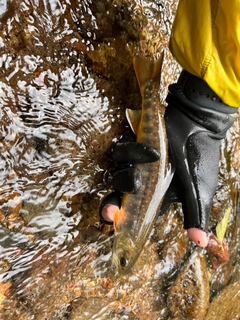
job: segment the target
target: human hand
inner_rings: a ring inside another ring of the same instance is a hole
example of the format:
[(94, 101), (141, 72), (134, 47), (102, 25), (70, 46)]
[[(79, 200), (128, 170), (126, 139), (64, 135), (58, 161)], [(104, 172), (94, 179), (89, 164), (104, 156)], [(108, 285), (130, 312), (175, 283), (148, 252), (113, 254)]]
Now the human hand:
[(121, 207), (121, 201), (123, 193), (137, 193), (142, 185), (141, 171), (133, 165), (142, 163), (153, 162), (159, 160), (160, 156), (159, 152), (155, 149), (144, 144), (136, 142), (136, 138), (133, 132), (129, 131), (116, 143), (111, 151), (111, 157), (114, 162), (118, 164), (116, 167), (107, 172), (105, 176), (105, 181), (108, 187), (115, 191), (104, 198), (102, 202), (99, 210), (101, 221), (107, 224), (112, 224), (116, 210)]
[[(109, 194), (102, 201), (100, 208), (100, 213), (101, 221), (107, 224), (113, 224), (115, 212), (121, 207), (121, 200), (124, 193), (136, 193), (141, 186), (141, 173), (133, 164), (136, 159), (150, 160), (154, 161), (154, 157), (149, 156), (148, 150), (146, 153), (144, 148), (139, 148), (138, 144), (131, 141), (130, 143), (121, 141), (116, 143), (116, 144), (112, 151), (112, 157), (120, 164), (108, 172), (106, 176), (106, 182), (108, 186), (116, 191)], [(180, 187), (178, 180), (175, 175), (165, 196), (162, 207), (160, 211), (160, 215), (165, 213), (172, 202), (180, 202), (181, 200), (179, 191)], [(205, 247), (208, 242), (207, 234), (203, 231), (196, 228), (191, 228), (187, 230), (190, 238), (199, 245)], [(127, 160), (132, 164), (122, 164), (126, 161), (125, 155), (129, 154), (131, 153), (130, 159)]]
[[(201, 104), (210, 104), (210, 109), (206, 106), (202, 106), (190, 100), (185, 95), (185, 84), (179, 84), (170, 86), (170, 92), (167, 100), (169, 104), (166, 110), (165, 116), (165, 120), (171, 159), (176, 169), (173, 179), (167, 192), (164, 199), (160, 214), (164, 213), (172, 202), (181, 202), (184, 216), (184, 227), (187, 231), (190, 238), (199, 246), (206, 247), (208, 243), (208, 227), (210, 210), (217, 185), (220, 153), (219, 150), (221, 139), (223, 139), (227, 130), (232, 124), (234, 119), (227, 113), (233, 113), (233, 108), (227, 106), (217, 100), (200, 100)], [(109, 180), (112, 188), (121, 192), (109, 194), (103, 201), (100, 210), (103, 219), (110, 222), (114, 221), (114, 213), (120, 206), (122, 192), (137, 192), (138, 187), (141, 186), (141, 173), (137, 172), (136, 168), (134, 166), (124, 168), (125, 174), (117, 169), (113, 175)], [(136, 158), (145, 157), (144, 152), (144, 148), (140, 149), (134, 149), (134, 141), (129, 145), (124, 143), (121, 147), (121, 151), (115, 161), (119, 163), (131, 150), (130, 156), (127, 160), (128, 163), (137, 163)], [(212, 90), (204, 83), (203, 88), (203, 93), (206, 92), (206, 97), (211, 97)], [(116, 147), (113, 151), (113, 159), (116, 149)], [(221, 112), (214, 110), (220, 108)], [(191, 100), (195, 98), (190, 96)]]

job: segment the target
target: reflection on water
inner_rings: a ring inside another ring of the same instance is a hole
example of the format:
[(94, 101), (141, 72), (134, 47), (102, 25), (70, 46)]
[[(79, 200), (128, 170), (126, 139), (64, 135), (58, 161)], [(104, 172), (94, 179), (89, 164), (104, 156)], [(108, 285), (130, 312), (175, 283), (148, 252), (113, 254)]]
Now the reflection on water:
[[(114, 140), (124, 132), (126, 124), (124, 115), (126, 107), (138, 108), (140, 101), (138, 87), (132, 66), (132, 56), (135, 51), (149, 55), (158, 54), (159, 47), (166, 47), (176, 7), (176, 1), (138, 1), (118, 0), (114, 1), (66, 0), (27, 0), (21, 1), (1, 0), (0, 5), (0, 151), (0, 268), (1, 272), (0, 297), (2, 319), (126, 319), (141, 319), (140, 314), (156, 319), (170, 319), (174, 313), (172, 300), (163, 293), (173, 285), (169, 292), (178, 286), (174, 279), (179, 269), (185, 270), (189, 266), (188, 255), (197, 256), (200, 268), (206, 264), (201, 254), (194, 251), (181, 227), (181, 208), (175, 208), (165, 217), (161, 218), (134, 272), (128, 276), (118, 279), (111, 267), (112, 228), (99, 226), (98, 209), (99, 203), (107, 191), (102, 181), (104, 172), (113, 165), (107, 156)], [(227, 239), (233, 253), (231, 262), (213, 274), (212, 287), (216, 291), (228, 283), (231, 277), (236, 280), (239, 275), (238, 242), (240, 221), (236, 218), (239, 207), (237, 192), (239, 181), (239, 135), (236, 124), (223, 147), (221, 170), (220, 200), (229, 199), (223, 206), (231, 204), (233, 208)], [(163, 77), (161, 100), (165, 97), (168, 84), (177, 78), (179, 68), (167, 51)], [(228, 189), (221, 190), (222, 185), (227, 185)], [(222, 213), (216, 203), (216, 211)]]

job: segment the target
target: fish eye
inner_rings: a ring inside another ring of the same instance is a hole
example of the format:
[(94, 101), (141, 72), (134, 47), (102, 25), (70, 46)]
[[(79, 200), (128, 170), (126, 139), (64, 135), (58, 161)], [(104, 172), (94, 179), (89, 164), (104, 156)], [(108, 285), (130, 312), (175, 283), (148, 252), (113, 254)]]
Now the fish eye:
[(121, 257), (120, 261), (120, 265), (123, 267), (125, 267), (127, 263), (127, 260), (123, 257)]

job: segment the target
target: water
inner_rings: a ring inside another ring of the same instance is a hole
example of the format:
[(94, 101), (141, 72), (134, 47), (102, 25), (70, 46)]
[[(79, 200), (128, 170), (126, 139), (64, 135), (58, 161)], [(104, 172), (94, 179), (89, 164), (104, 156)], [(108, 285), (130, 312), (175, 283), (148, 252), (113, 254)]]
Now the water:
[[(99, 225), (98, 208), (102, 198), (108, 191), (103, 183), (103, 173), (113, 165), (109, 159), (108, 154), (113, 142), (125, 131), (126, 121), (124, 116), (126, 107), (137, 108), (140, 104), (138, 86), (132, 66), (132, 55), (135, 51), (158, 56), (159, 46), (166, 47), (176, 7), (176, 1), (88, 1), (30, 0), (18, 1), (2, 0), (0, 4), (0, 150), (0, 276), (2, 281), (0, 285), (0, 319), (147, 319), (170, 319), (174, 317), (174, 307), (170, 293), (178, 290), (177, 275), (184, 278), (184, 272), (192, 261), (189, 257), (197, 256), (198, 265), (206, 269), (205, 259), (188, 240), (185, 232), (182, 228), (181, 207), (175, 207), (166, 215), (160, 219), (136, 267), (130, 275), (119, 278), (111, 268), (112, 228)], [(222, 148), (220, 185), (215, 203), (215, 214), (212, 219), (214, 224), (229, 204), (233, 207), (227, 237), (232, 254), (230, 262), (216, 271), (212, 272), (211, 297), (228, 283), (239, 280), (239, 231), (240, 222), (237, 213), (239, 209), (239, 125), (237, 121)], [(180, 69), (166, 51), (161, 100), (165, 98), (168, 84), (176, 80)], [(193, 306), (199, 305), (197, 299)]]

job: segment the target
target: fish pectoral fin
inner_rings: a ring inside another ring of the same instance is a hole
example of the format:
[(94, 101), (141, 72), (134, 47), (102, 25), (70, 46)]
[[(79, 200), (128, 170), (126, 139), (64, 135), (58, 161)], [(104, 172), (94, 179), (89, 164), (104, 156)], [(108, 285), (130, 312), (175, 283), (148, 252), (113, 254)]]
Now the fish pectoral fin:
[(171, 163), (169, 163), (167, 169), (167, 171), (165, 175), (163, 185), (165, 185), (165, 192), (166, 192), (173, 178), (175, 172), (175, 168), (173, 164)]
[(126, 109), (126, 117), (131, 128), (135, 135), (137, 135), (138, 127), (140, 122), (141, 114), (141, 110), (138, 110)]

